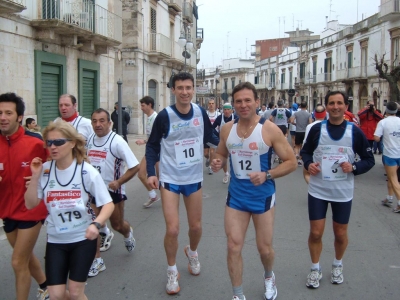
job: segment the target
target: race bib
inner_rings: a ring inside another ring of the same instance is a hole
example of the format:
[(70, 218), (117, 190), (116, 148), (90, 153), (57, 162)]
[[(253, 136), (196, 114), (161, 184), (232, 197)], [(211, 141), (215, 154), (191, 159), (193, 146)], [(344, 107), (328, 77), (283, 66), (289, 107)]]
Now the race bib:
[(193, 138), (189, 139), (186, 139), (175, 142), (175, 151), (177, 167), (184, 167), (194, 165), (201, 163), (202, 159), (201, 151), (200, 142), (199, 138)]
[(105, 151), (93, 150), (89, 150), (88, 152), (88, 156), (90, 160), (90, 164), (98, 170), (100, 174), (104, 171), (105, 163), (107, 155), (107, 152)]
[(342, 168), (340, 166), (343, 162), (347, 162), (349, 160), (348, 159), (347, 155), (326, 154), (322, 154), (322, 179), (327, 181), (331, 181), (346, 180), (348, 174), (343, 172)]
[(249, 179), (248, 174), (252, 172), (259, 172), (261, 171), (259, 151), (257, 150), (235, 150), (237, 149), (231, 151), (231, 156), (232, 164), (235, 174), (238, 179)]

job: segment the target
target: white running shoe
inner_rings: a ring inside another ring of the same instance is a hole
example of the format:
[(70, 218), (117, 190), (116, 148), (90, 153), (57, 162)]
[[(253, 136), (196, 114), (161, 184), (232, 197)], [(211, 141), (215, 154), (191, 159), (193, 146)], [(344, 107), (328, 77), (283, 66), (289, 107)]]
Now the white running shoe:
[(264, 279), (264, 285), (265, 289), (264, 298), (266, 300), (275, 300), (277, 296), (277, 290), (275, 282), (275, 276), (273, 272), (272, 273), (272, 277)]
[(50, 298), (48, 292), (48, 290), (47, 289), (43, 290), (39, 288), (38, 287), (37, 296), (37, 300), (49, 300)]
[(130, 229), (130, 234), (131, 238), (127, 241), (124, 241), (126, 249), (131, 253), (135, 249), (136, 243), (135, 238), (133, 236), (133, 230), (131, 226)]
[(104, 261), (101, 257), (99, 263), (96, 258), (95, 258), (89, 271), (88, 276), (89, 277), (94, 277), (96, 276), (101, 272), (107, 269), (106, 268)]
[(208, 167), (208, 174), (211, 175), (213, 174), (213, 172), (211, 168), (212, 167)]
[[(233, 296), (232, 300), (240, 300), (240, 298), (236, 296)], [(246, 298), (247, 297), (243, 296), (243, 300), (246, 300)]]
[(229, 182), (230, 176), (229, 174), (225, 174), (223, 179), (223, 183), (226, 184)]
[(339, 284), (343, 283), (344, 278), (343, 277), (343, 266), (341, 265), (337, 265), (339, 266), (332, 265), (331, 278), (331, 283), (335, 284)]
[(160, 201), (161, 198), (160, 198), (157, 196), (153, 198), (149, 197), (148, 201), (143, 204), (143, 207), (148, 208), (152, 206), (155, 202)]
[(179, 272), (169, 271), (167, 271), (167, 279), (166, 290), (167, 294), (171, 295), (173, 294), (177, 294), (180, 290), (179, 284), (178, 279), (179, 281), (180, 276)]
[(100, 247), (100, 251), (102, 252), (106, 251), (110, 248), (111, 244), (111, 240), (113, 239), (114, 235), (114, 234), (110, 229), (109, 234), (106, 234), (102, 232), (99, 233), (101, 238)]
[(307, 277), (306, 286), (309, 288), (315, 289), (319, 287), (319, 282), (322, 278), (322, 274), (321, 269), (311, 269), (311, 271), (308, 275)]
[(189, 273), (196, 276), (200, 274), (200, 268), (201, 270), (200, 264), (198, 259), (198, 255), (196, 256), (189, 256), (190, 245), (187, 245), (184, 249), (185, 254), (187, 257), (189, 261), (188, 266)]
[(208, 158), (206, 158), (205, 166), (208, 167), (210, 166), (210, 159)]

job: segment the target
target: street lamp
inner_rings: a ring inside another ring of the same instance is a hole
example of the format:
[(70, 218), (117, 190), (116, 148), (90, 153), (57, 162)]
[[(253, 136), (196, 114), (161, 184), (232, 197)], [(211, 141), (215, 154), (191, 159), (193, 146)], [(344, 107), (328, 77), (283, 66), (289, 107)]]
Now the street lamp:
[(215, 98), (217, 101), (219, 105), (217, 106), (219, 107), (221, 105), (219, 100), (217, 98), (217, 88), (219, 81), (217, 80), (221, 77), (220, 76), (218, 68), (216, 68), (216, 72), (214, 76), (216, 88), (215, 89)]
[(194, 45), (191, 39), (191, 35), (190, 24), (188, 24), (184, 22), (182, 27), (180, 36), (177, 42), (179, 46), (184, 47), (184, 51), (183, 51), (182, 55), (185, 59), (184, 71), (186, 72), (186, 59), (189, 59), (191, 56), (189, 52), (187, 50), (191, 51), (194, 47)]

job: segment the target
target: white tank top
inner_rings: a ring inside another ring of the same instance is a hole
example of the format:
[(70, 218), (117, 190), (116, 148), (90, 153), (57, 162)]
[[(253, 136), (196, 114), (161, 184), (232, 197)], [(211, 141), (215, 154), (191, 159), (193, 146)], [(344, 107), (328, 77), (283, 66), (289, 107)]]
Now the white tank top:
[(146, 129), (146, 134), (149, 139), (151, 132), (154, 122), (155, 119), (158, 114), (154, 111), (148, 118), (147, 116)]
[(310, 179), (308, 193), (314, 197), (324, 200), (338, 202), (345, 202), (349, 201), (353, 198), (354, 186), (354, 173), (343, 173), (340, 164), (345, 161), (352, 163), (354, 162), (355, 155), (352, 148), (353, 142), (353, 138), (352, 134), (353, 124), (347, 121), (346, 129), (341, 140), (333, 140), (330, 136), (327, 130), (327, 121), (321, 121), (321, 129), (318, 146), (314, 151), (313, 160), (315, 162), (319, 162), (321, 171), (316, 176), (310, 176)]
[(207, 114), (210, 120), (211, 124), (213, 124), (214, 123), (216, 119), (220, 114), (218, 111), (214, 111), (213, 115), (210, 115), (212, 114), (208, 111), (207, 110)]
[(161, 140), (160, 163), (159, 167), (160, 175), (160, 181), (179, 185), (196, 183), (203, 181), (203, 154), (204, 122), (202, 112), (198, 105), (192, 103), (193, 111), (193, 117), (189, 120), (183, 120), (169, 107), (166, 108), (169, 118), (169, 128), (168, 135)]
[(287, 110), (284, 108), (277, 108), (276, 111), (276, 115), (274, 119), (274, 123), (277, 125), (283, 125), (287, 126), (288, 122), (287, 118), (286, 113)]
[[(111, 148), (113, 142), (116, 143), (117, 137), (116, 139), (117, 134), (114, 132), (110, 132), (106, 141), (102, 144), (96, 144), (94, 139), (96, 135), (94, 134), (90, 137), (87, 144), (88, 146), (88, 157), (91, 165), (97, 169), (101, 175), (108, 189), (109, 183), (120, 178), (124, 174), (125, 166), (125, 162), (120, 158), (114, 155)], [(122, 184), (119, 191), (112, 191), (125, 195), (125, 184)], [(125, 141), (122, 142), (126, 143)]]

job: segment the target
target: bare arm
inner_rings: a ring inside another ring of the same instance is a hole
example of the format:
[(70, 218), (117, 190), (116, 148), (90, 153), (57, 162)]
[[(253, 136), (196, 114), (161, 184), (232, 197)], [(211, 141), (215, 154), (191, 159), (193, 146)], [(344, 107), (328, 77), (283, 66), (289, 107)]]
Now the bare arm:
[(28, 209), (32, 209), (36, 207), (41, 201), (42, 199), (38, 198), (38, 194), (37, 189), (41, 172), (43, 167), (42, 160), (42, 159), (37, 157), (32, 160), (30, 168), (31, 168), (32, 174), (29, 184), (27, 184), (27, 189), (24, 196), (25, 200), (25, 205)]
[(226, 165), (228, 156), (229, 156), (229, 152), (226, 145), (226, 141), (229, 135), (231, 129), (233, 125), (233, 122), (229, 122), (222, 127), (220, 134), (220, 141), (216, 150), (213, 156), (214, 158), (211, 163), (211, 167), (214, 172), (217, 172)]
[(109, 188), (113, 190), (115, 190), (119, 189), (121, 185), (127, 182), (136, 175), (136, 174), (139, 170), (139, 164), (134, 167), (129, 169), (117, 180), (113, 181), (109, 183)]

